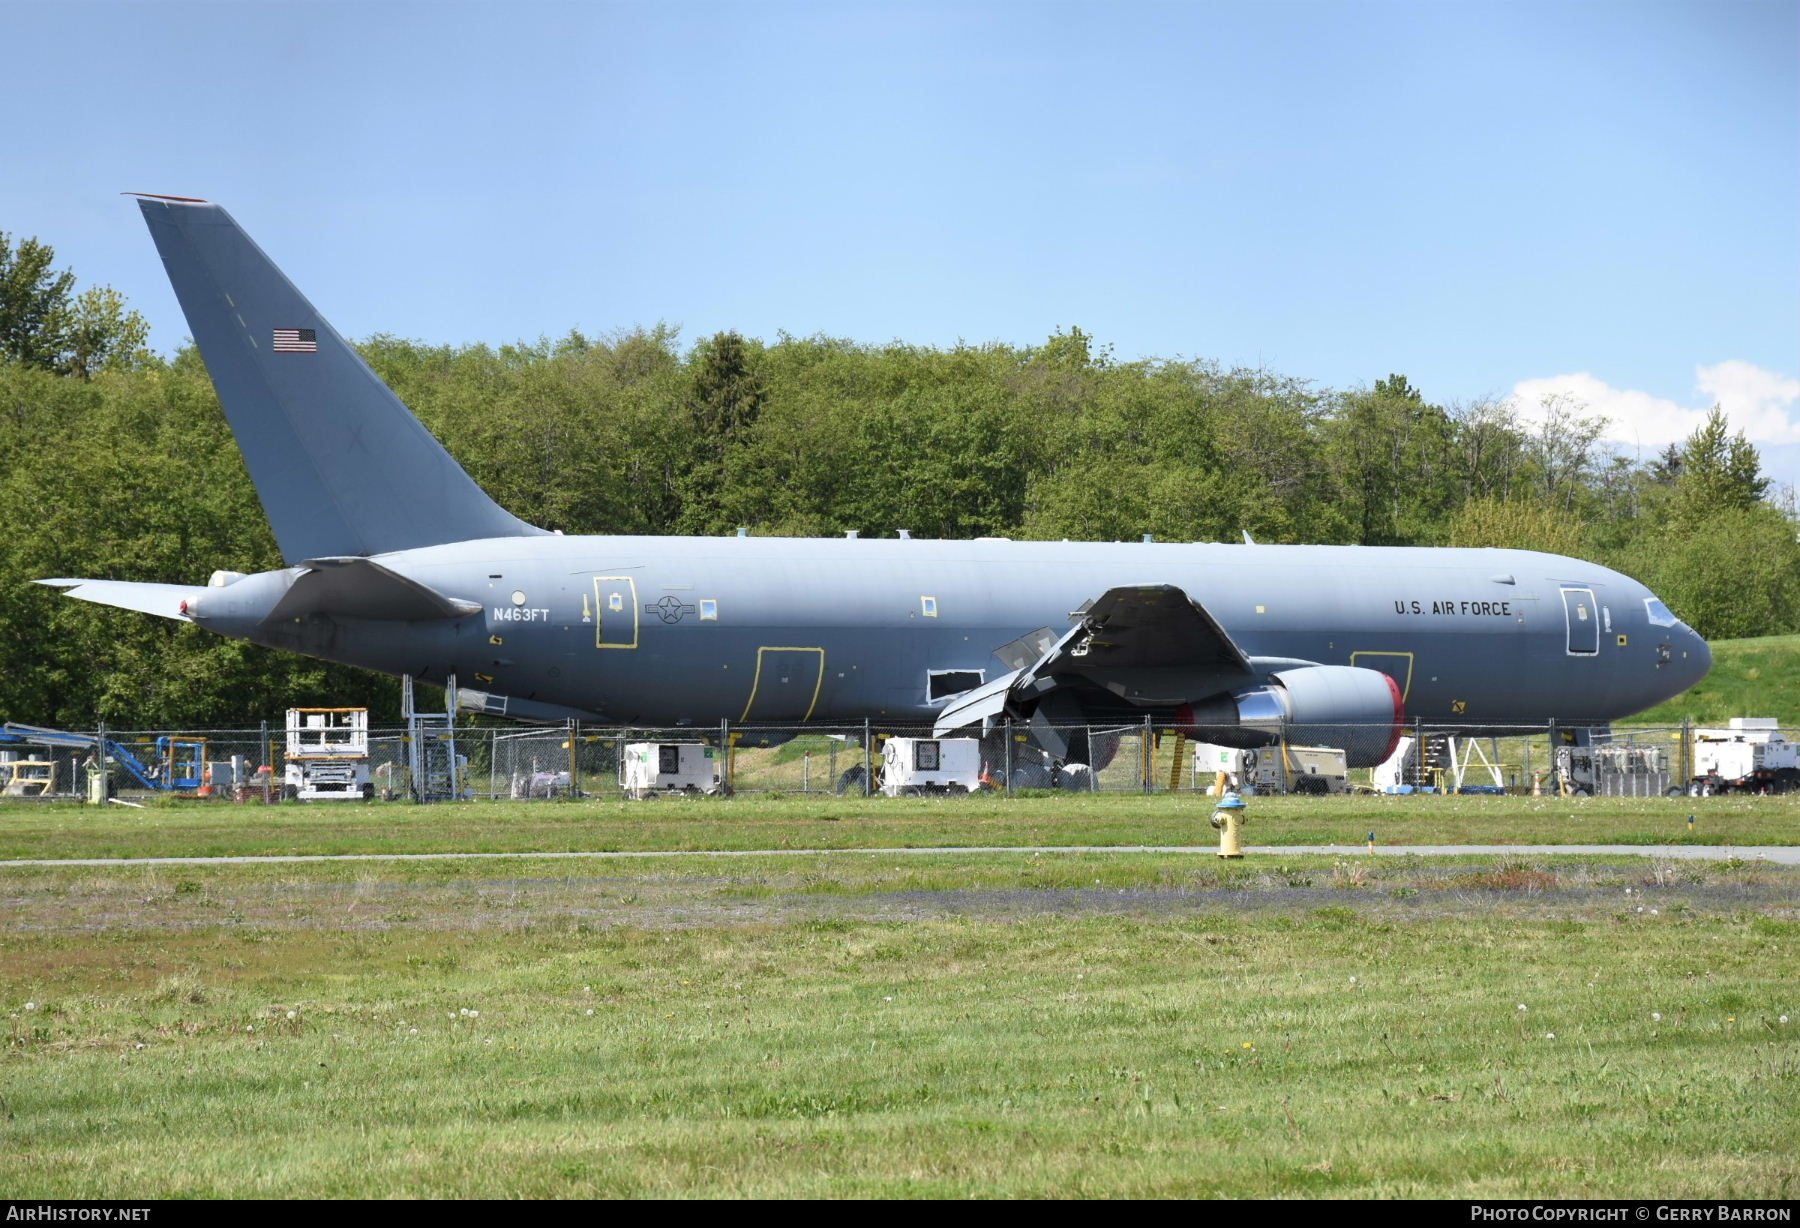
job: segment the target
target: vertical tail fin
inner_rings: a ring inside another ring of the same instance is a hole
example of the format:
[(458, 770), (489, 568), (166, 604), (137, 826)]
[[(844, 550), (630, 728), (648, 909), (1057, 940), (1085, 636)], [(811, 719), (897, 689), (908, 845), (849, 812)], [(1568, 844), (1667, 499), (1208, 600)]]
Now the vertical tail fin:
[(146, 196), (138, 201), (198, 346), (284, 557), (290, 563), (323, 556), (367, 555), (470, 539), (543, 533), (502, 509), (481, 489), (221, 207), (207, 202)]

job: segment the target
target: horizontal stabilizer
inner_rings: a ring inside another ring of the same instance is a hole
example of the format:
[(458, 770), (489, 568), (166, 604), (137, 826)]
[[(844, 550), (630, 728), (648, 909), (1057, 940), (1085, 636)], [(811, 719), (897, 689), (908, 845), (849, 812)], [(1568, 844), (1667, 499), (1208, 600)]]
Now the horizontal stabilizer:
[(207, 590), (200, 587), (168, 584), (58, 578), (40, 580), (35, 583), (66, 589), (65, 595), (92, 602), (183, 621), (191, 621), (184, 608)]
[(481, 603), (450, 597), (370, 560), (351, 556), (309, 559), (301, 565), (308, 569), (300, 574), (265, 619), (266, 623), (293, 621), (314, 614), (347, 618), (402, 621), (457, 618), (480, 612)]

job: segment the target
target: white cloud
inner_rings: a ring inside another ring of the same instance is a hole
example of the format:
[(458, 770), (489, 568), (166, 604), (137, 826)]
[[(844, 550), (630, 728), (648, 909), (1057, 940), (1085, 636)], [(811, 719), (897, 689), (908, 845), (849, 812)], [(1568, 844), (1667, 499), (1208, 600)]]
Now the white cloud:
[(1715, 403), (1724, 411), (1734, 431), (1740, 430), (1759, 448), (1800, 444), (1800, 381), (1740, 360), (1729, 360), (1716, 364), (1695, 367), (1695, 404), (1685, 405), (1641, 391), (1615, 388), (1586, 371), (1521, 381), (1513, 389), (1512, 400), (1517, 413), (1528, 422), (1542, 419), (1544, 399), (1558, 396), (1610, 421), (1603, 437), (1623, 446), (1649, 451), (1686, 438), (1702, 425)]
[(1719, 364), (1697, 368), (1697, 388), (1709, 399), (1720, 405), (1736, 428), (1741, 429), (1752, 442), (1775, 443), (1800, 443), (1800, 421), (1794, 411), (1800, 399), (1800, 379), (1789, 378), (1738, 360), (1730, 360)]

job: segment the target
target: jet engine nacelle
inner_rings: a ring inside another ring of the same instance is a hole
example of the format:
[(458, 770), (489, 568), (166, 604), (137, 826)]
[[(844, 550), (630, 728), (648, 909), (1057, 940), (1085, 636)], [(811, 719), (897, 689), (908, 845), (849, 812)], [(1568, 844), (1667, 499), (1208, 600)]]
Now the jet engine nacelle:
[(1291, 744), (1337, 746), (1346, 751), (1348, 766), (1372, 766), (1387, 760), (1404, 729), (1404, 708), (1399, 688), (1392, 678), (1378, 671), (1347, 666), (1311, 666), (1274, 672), (1270, 685), (1238, 691), (1229, 697), (1187, 711), (1184, 722), (1193, 734), (1222, 745), (1258, 746), (1271, 744), (1285, 737)]

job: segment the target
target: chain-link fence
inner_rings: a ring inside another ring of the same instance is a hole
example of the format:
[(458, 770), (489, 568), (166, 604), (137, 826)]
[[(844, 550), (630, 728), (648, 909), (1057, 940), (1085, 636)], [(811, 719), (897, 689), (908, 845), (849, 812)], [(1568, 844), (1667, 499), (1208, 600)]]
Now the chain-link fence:
[[(590, 726), (463, 725), (451, 733), (459, 794), (467, 799), (532, 800), (685, 794), (948, 795), (979, 791), (1216, 792), (1220, 787), (1266, 793), (1431, 792), (1656, 796), (1674, 793), (1800, 789), (1791, 746), (1775, 733), (1769, 768), (1742, 779), (1722, 777), (1707, 749), (1731, 733), (1676, 727), (1434, 727), (1419, 721), (1403, 727), (1334, 727), (1327, 742), (1315, 727), (1260, 745), (1233, 745), (1233, 731), (1179, 730), (1147, 722), (1111, 726), (1001, 722), (974, 736), (935, 738), (928, 729), (876, 724), (645, 729)], [(35, 742), (17, 734), (0, 742), (0, 785), (8, 798), (90, 796), (96, 744), (105, 744), (109, 792), (126, 796), (164, 792), (250, 800), (316, 797), (399, 799), (413, 796), (407, 729), (369, 729), (366, 754), (352, 761), (288, 758), (282, 728), (265, 726), (254, 730), (94, 731)]]

